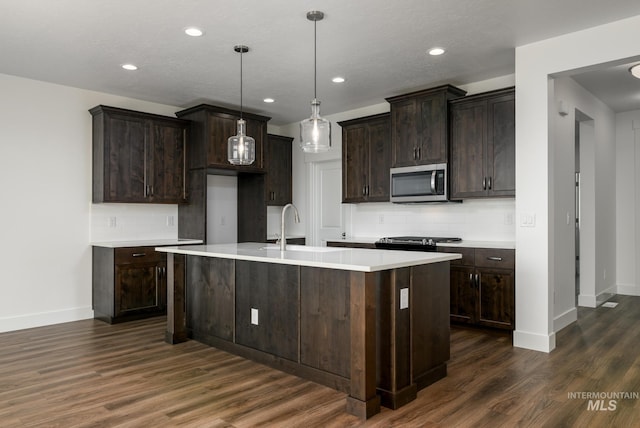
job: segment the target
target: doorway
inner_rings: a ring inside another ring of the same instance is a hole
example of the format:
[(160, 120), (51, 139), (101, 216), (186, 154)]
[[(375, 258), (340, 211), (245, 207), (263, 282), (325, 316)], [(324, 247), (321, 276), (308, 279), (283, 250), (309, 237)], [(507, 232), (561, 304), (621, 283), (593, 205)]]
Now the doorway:
[(309, 222), (309, 230), (307, 235), (310, 239), (310, 245), (317, 246), (325, 246), (328, 240), (339, 240), (344, 230), (344, 216), (341, 203), (342, 199), (342, 163), (340, 159), (320, 162), (315, 162), (311, 164)]

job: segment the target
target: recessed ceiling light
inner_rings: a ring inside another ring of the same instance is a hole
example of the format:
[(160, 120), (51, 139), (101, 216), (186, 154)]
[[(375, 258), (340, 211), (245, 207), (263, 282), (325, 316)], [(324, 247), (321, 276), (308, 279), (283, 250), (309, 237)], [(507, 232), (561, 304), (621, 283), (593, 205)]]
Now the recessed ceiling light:
[(341, 83), (345, 82), (346, 79), (343, 77), (337, 76), (332, 79), (332, 82), (337, 83)]
[(194, 27), (189, 27), (184, 30), (187, 35), (194, 37), (198, 37), (203, 35), (204, 33), (201, 29)]
[(126, 70), (133, 71), (138, 69), (138, 67), (133, 64), (124, 64), (123, 63), (122, 68)]
[(268, 103), (273, 103), (275, 100), (272, 98), (265, 98), (263, 101), (263, 102)]
[(440, 47), (435, 47), (433, 48), (432, 48), (428, 51), (429, 55), (436, 56), (441, 55), (445, 53), (445, 49)]
[(637, 78), (640, 79), (640, 64), (638, 64), (636, 65), (631, 67), (629, 70), (632, 75)]

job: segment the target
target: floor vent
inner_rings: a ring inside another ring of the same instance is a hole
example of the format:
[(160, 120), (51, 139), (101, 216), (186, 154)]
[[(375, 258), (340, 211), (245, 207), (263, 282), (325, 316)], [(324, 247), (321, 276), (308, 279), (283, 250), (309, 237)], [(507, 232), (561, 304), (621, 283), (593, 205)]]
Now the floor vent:
[(602, 304), (602, 307), (609, 308), (614, 308), (619, 304), (616, 302), (606, 302)]

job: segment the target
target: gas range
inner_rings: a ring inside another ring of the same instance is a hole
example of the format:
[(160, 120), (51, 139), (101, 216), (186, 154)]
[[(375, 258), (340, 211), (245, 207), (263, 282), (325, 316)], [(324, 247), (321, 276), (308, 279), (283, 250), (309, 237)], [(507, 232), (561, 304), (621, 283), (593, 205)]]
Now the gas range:
[(460, 242), (462, 238), (448, 237), (433, 237), (411, 236), (401, 236), (397, 237), (385, 237), (375, 242), (376, 248), (387, 249), (433, 252), (437, 251), (437, 243), (443, 243)]

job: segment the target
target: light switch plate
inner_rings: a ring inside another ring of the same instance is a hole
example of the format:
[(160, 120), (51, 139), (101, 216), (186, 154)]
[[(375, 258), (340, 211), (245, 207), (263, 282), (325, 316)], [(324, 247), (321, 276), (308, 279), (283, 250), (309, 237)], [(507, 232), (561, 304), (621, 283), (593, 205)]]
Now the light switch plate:
[(403, 288), (401, 289), (400, 290), (400, 309), (407, 309), (409, 306), (409, 289), (407, 288)]
[(251, 324), (255, 325), (259, 325), (258, 316), (258, 309), (254, 308), (251, 308)]

